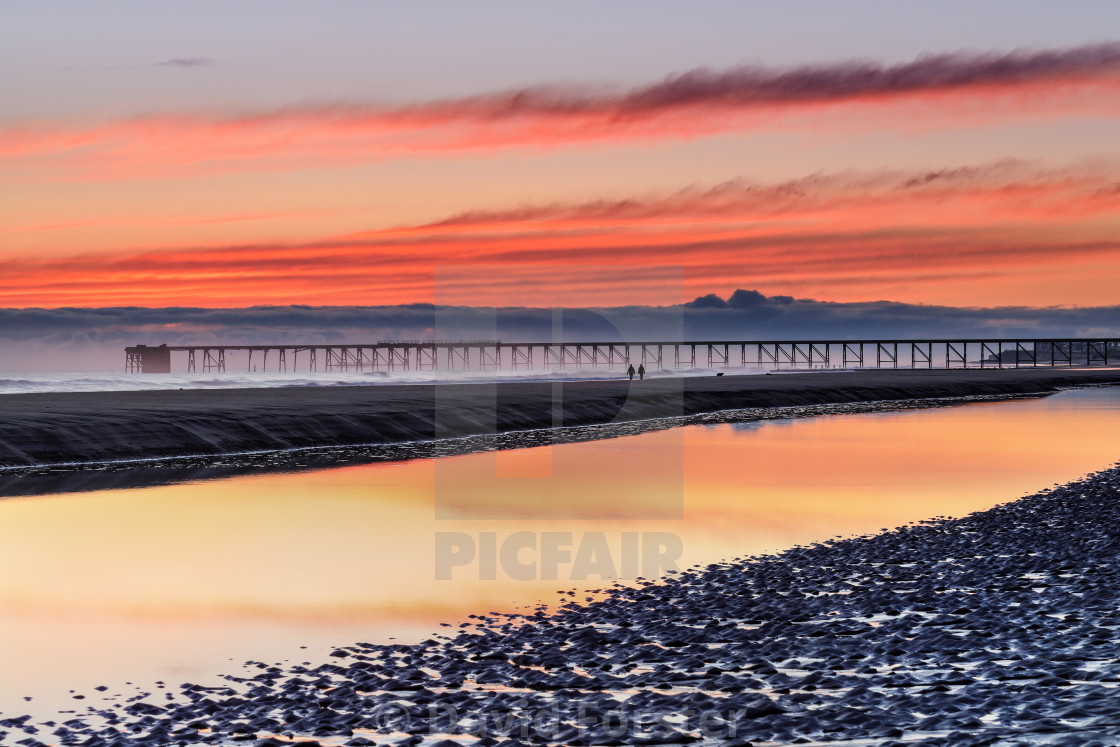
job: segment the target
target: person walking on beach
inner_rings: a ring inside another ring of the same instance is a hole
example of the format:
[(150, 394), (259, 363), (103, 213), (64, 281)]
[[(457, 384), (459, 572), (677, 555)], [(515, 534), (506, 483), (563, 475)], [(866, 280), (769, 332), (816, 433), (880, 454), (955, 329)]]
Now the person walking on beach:
[(627, 373), (631, 382), (635, 374), (635, 369), (632, 364), (628, 366)]
[(644, 367), (644, 364), (640, 364), (637, 372), (638, 374), (640, 379), (644, 379), (644, 375), (646, 371)]

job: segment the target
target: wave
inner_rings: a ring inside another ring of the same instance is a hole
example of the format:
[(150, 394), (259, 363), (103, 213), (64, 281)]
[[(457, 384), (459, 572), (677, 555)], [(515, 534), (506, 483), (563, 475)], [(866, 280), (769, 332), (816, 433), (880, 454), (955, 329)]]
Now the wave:
[[(17, 375), (0, 376), (0, 394), (114, 391), (139, 391), (185, 389), (224, 389), (290, 387), (369, 386), (376, 385), (470, 383), (490, 382), (607, 380), (625, 378), (625, 372), (618, 368), (613, 369), (584, 367), (552, 371), (536, 370), (506, 371), (387, 371), (298, 373), (269, 372), (265, 373), (209, 373), (133, 374), (117, 372), (21, 372)], [(717, 372), (706, 368), (674, 370), (664, 369), (648, 372), (649, 377), (712, 376)], [(736, 375), (768, 373), (762, 368), (736, 368), (727, 371)]]

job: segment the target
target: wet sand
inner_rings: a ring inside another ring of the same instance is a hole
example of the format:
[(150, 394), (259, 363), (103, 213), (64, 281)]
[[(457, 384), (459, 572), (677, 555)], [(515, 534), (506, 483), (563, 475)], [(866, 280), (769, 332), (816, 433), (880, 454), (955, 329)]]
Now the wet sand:
[(1114, 745), (1120, 741), (1120, 572), (1120, 469), (1114, 469), (961, 519), (936, 519), (868, 537), (836, 540), (766, 556), (716, 563), (637, 588), (615, 587), (601, 602), (517, 615), (484, 614), (444, 638), (413, 645), (356, 644), (334, 651), (329, 661), (295, 666), (252, 661), (223, 688), (184, 684), (150, 696), (107, 703), (75, 700), (75, 712), (48, 724), (21, 717), (0, 720), (12, 743), (113, 744), (285, 744), (518, 747), (524, 744), (605, 745), (683, 744), (722, 745), (826, 743), (856, 745)]
[(172, 457), (201, 457), (234, 453), (367, 444), (392, 444), (528, 430), (630, 422), (743, 408), (785, 407), (909, 399), (1053, 392), (1065, 386), (1120, 383), (1120, 369), (1073, 370), (1049, 368), (1030, 370), (903, 370), (673, 378), (581, 382), (365, 386), (127, 392), (16, 394), (0, 396), (0, 467), (18, 467)]

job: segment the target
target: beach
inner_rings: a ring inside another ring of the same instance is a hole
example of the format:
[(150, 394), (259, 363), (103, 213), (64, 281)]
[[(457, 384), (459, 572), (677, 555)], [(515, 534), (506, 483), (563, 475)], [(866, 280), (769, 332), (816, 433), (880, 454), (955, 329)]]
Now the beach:
[(240, 453), (372, 444), (397, 444), (500, 433), (642, 421), (745, 408), (767, 408), (937, 398), (1050, 393), (1064, 387), (1120, 383), (1120, 369), (912, 370), (784, 373), (771, 375), (654, 378), (641, 381), (620, 380), (481, 384), (398, 385), (118, 392), (81, 392), (0, 395), (0, 467), (16, 468), (176, 457), (203, 457)]
[(749, 744), (944, 745), (1112, 745), (1120, 738), (1119, 614), (1120, 470), (1113, 469), (960, 519), (935, 518), (871, 536), (822, 542), (767, 556), (731, 559), (635, 586), (616, 586), (590, 605), (576, 597), (556, 613), (481, 614), (442, 635), (411, 645), (356, 644), (335, 649), (328, 660), (303, 664), (251, 662), (222, 686), (181, 683), (152, 701), (130, 698), (76, 712), (64, 723), (43, 724), (24, 717), (0, 719), (0, 734), (22, 744), (183, 744), (471, 746), (700, 744), (742, 747)]
[[(1117, 555), (1120, 551), (1120, 467), (959, 518), (933, 515), (953, 510), (934, 497), (922, 520), (872, 534), (811, 542), (772, 554), (720, 558), (648, 581), (591, 581), (589, 593), (565, 592), (558, 607), (480, 607), (417, 644), (351, 638), (331, 651), (282, 660), (252, 660), (218, 680), (190, 676), (133, 687), (131, 681), (72, 691), (73, 707), (52, 718), (0, 713), (0, 743), (35, 745), (170, 744), (445, 747), (696, 744), (704, 747), (803, 744), (876, 745), (1111, 745), (1120, 739)], [(679, 422), (668, 410), (719, 423), (728, 409), (708, 410), (712, 403), (733, 402), (757, 412), (817, 411), (895, 401), (905, 408), (964, 398), (1044, 394), (1065, 387), (1112, 383), (1115, 371), (1091, 371), (898, 372), (893, 374), (792, 374), (635, 382), (592, 382), (592, 387), (550, 384), (524, 391), (490, 387), (499, 418), (516, 419), (519, 406), (543, 407), (555, 387), (563, 387), (565, 409), (592, 421), (612, 410), (619, 429), (644, 422), (632, 413)], [(220, 403), (240, 418), (342, 416), (347, 402), (403, 418), (430, 396), (464, 422), (480, 428), (484, 389), (451, 385), (451, 398), (425, 387), (381, 387), (155, 393), (149, 402), (134, 393), (74, 396), (110, 425), (129, 413), (156, 428), (161, 407), (203, 434), (201, 413), (221, 424)], [(31, 424), (33, 398), (61, 407), (64, 395), (17, 395)], [(40, 404), (39, 416), (76, 417)], [(903, 482), (897, 500), (912, 489)]]

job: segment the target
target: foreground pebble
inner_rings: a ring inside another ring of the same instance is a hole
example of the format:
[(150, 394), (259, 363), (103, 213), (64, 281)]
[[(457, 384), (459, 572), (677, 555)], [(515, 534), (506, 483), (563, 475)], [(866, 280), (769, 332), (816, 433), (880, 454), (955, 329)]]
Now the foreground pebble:
[(175, 694), (142, 695), (53, 723), (0, 716), (0, 742), (24, 745), (396, 745), (400, 747), (518, 747), (522, 745), (778, 745), (814, 743), (876, 745), (1120, 745), (1120, 471), (1116, 469), (960, 519), (936, 519), (870, 537), (832, 541), (768, 556), (714, 564), (639, 587), (616, 586), (586, 607), (570, 603), (556, 612), (478, 616), (453, 636), (411, 645), (356, 645), (335, 651), (329, 663), (291, 667), (250, 661), (247, 673), (218, 688), (184, 683)]

